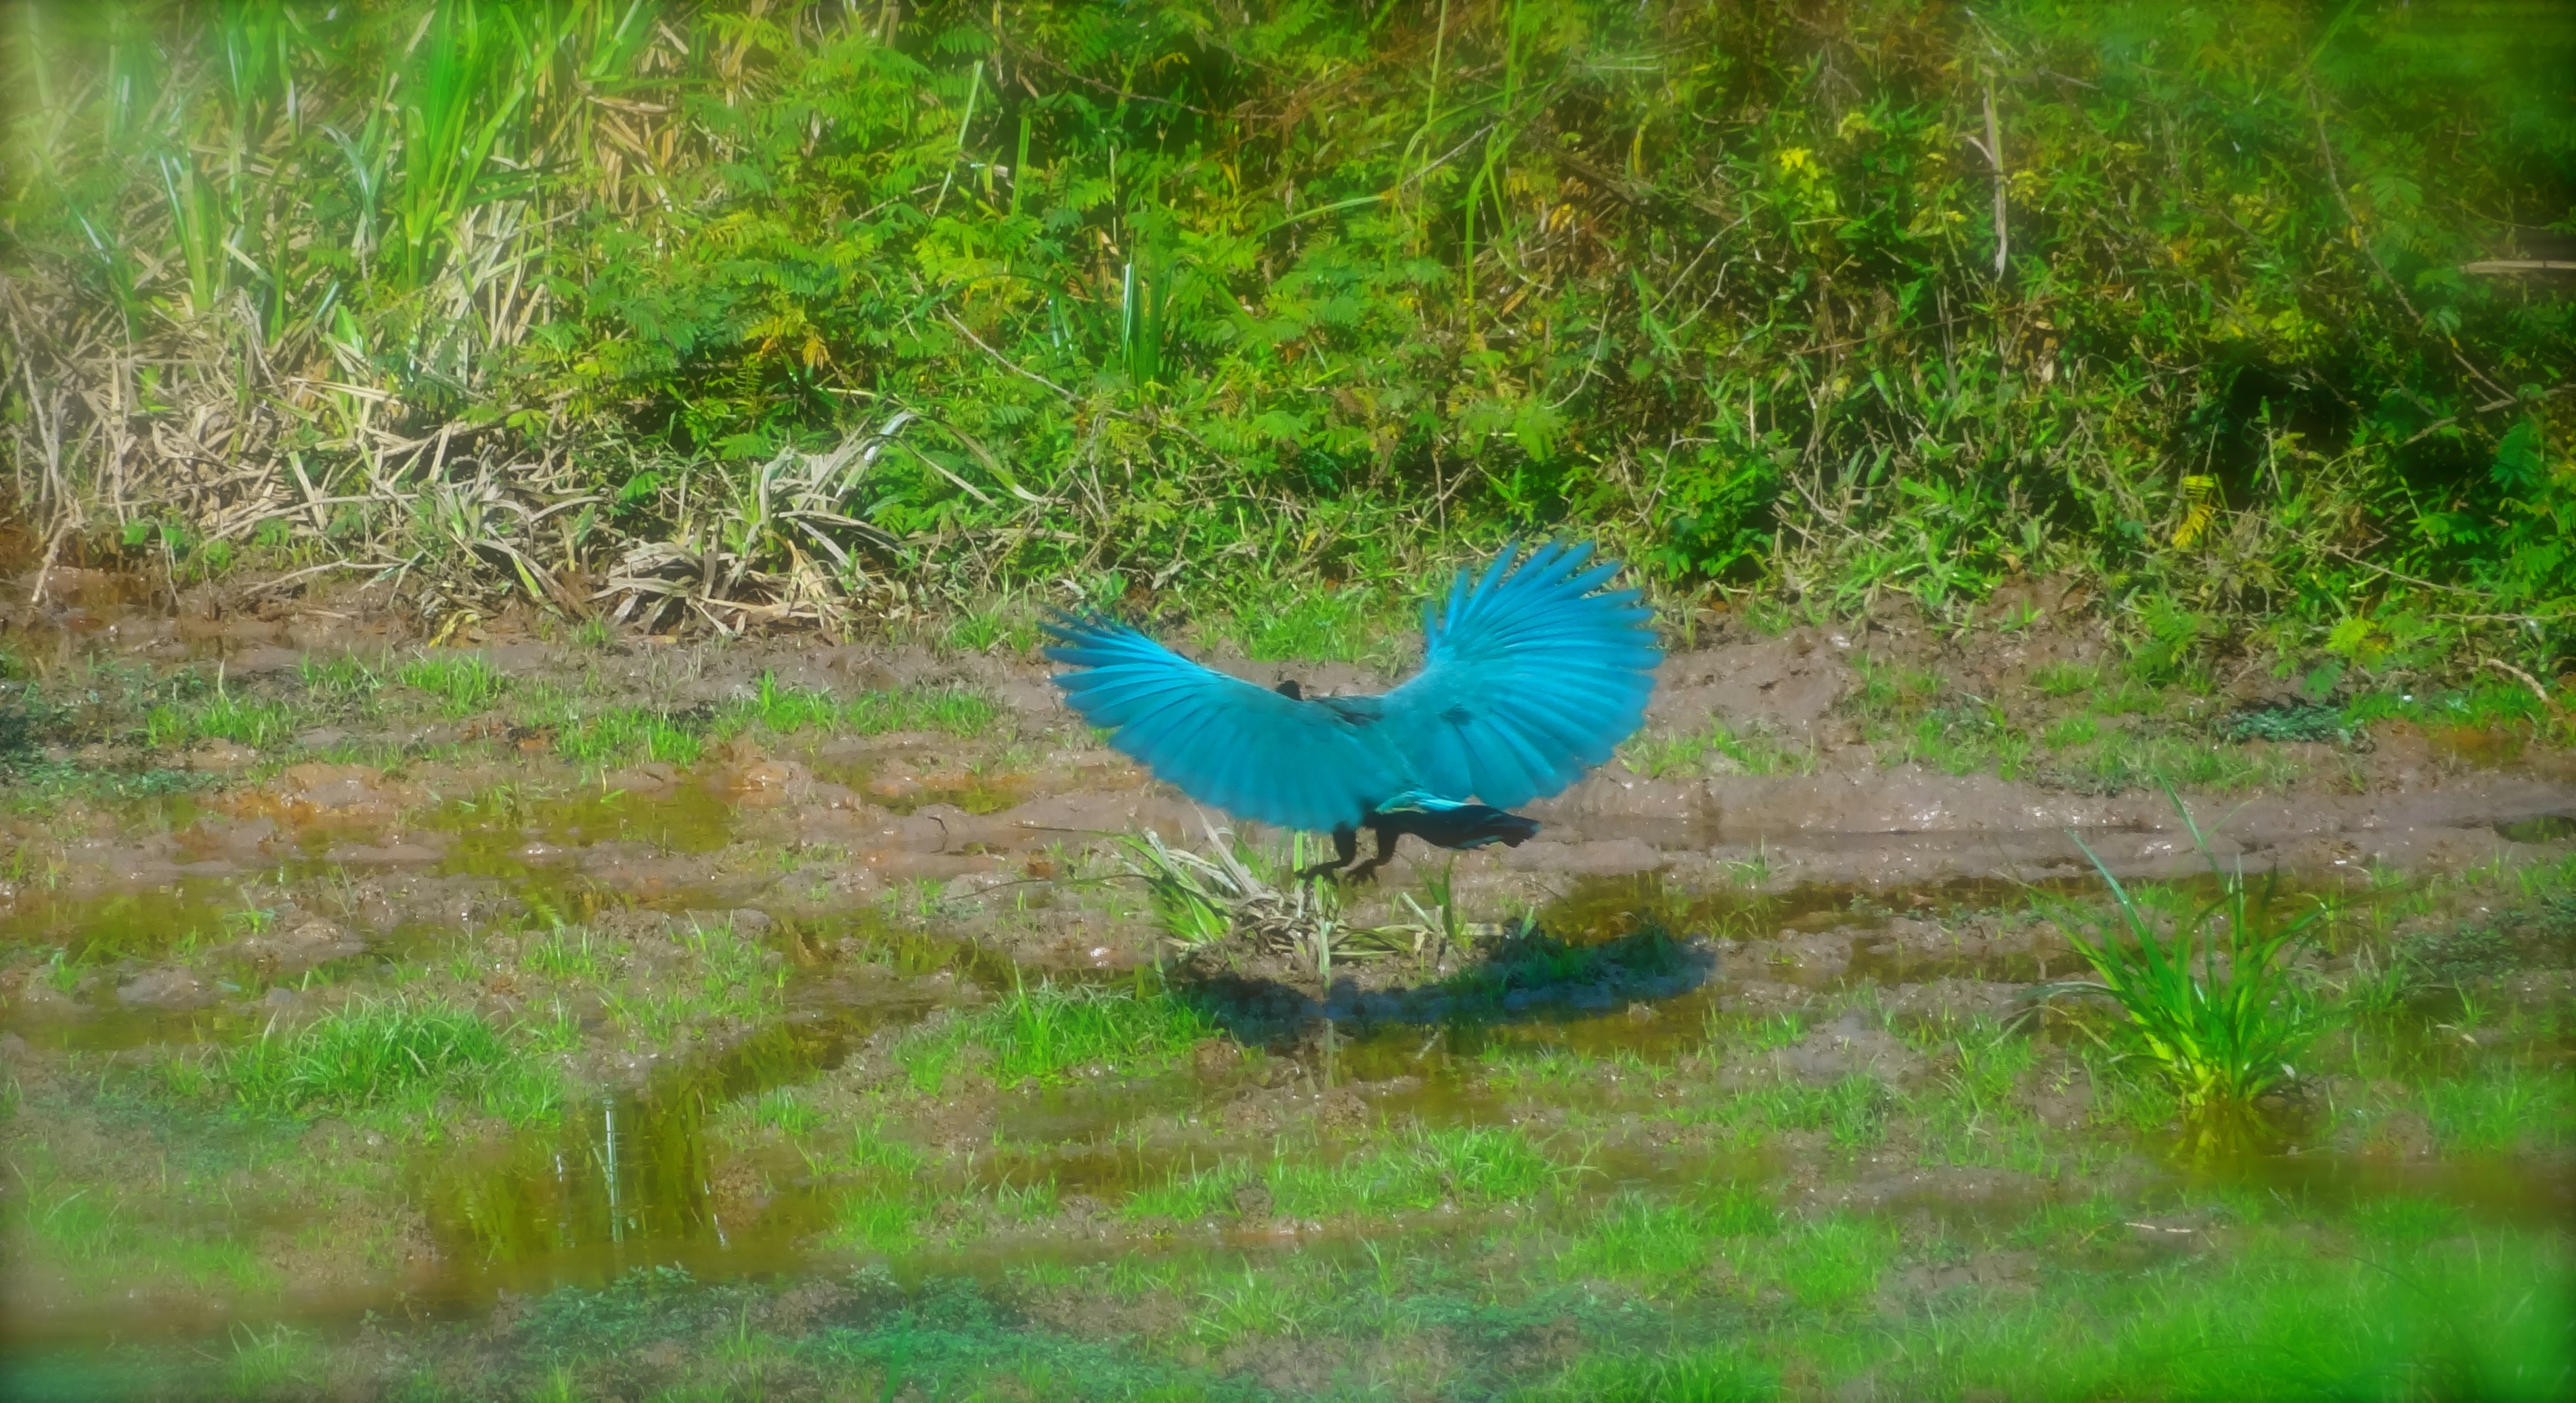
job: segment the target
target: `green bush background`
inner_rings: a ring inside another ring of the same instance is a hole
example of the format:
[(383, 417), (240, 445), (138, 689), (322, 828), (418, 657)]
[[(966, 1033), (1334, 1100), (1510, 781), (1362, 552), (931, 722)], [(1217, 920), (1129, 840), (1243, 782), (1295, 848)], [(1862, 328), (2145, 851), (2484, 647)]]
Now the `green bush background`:
[[(191, 563), (395, 562), (432, 610), (513, 590), (571, 609), (622, 568), (795, 613), (1031, 588), (1190, 602), (1263, 578), (1411, 585), (1436, 561), (1516, 532), (1595, 531), (1676, 592), (1729, 586), (1840, 613), (1895, 591), (1951, 616), (2017, 576), (2072, 575), (2138, 634), (2193, 648), (2227, 637), (2376, 664), (2460, 646), (2554, 670), (2576, 637), (2576, 434), (2569, 278), (2463, 270), (2567, 247), (2576, 170), (2576, 19), (2547, 3), (1706, 5), (1460, 0), (1352, 4), (404, 3), (326, 6), (22, 5), (8, 17), (7, 418), (19, 506), (40, 545)], [(2001, 273), (1988, 101), (2005, 174)]]

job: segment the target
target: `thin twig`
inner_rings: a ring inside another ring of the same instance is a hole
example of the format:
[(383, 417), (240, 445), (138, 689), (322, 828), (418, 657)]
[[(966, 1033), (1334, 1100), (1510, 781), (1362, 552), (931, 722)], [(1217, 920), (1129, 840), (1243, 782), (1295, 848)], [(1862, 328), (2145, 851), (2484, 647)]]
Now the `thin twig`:
[(1070, 403), (1078, 398), (1070, 391), (1050, 380), (1017, 364), (978, 337), (954, 312), (943, 309), (942, 314), (953, 326), (979, 349), (1004, 367), (1051, 390)]

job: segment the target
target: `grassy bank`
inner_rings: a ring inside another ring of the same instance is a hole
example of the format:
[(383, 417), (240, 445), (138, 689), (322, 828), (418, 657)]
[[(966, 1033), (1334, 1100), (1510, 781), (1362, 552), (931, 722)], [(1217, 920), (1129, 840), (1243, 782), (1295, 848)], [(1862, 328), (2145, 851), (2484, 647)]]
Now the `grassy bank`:
[(182, 580), (249, 568), (365, 571), (433, 618), (521, 597), (560, 613), (722, 629), (910, 613), (1031, 590), (1185, 614), (1300, 596), (1381, 611), (1457, 552), (1513, 533), (1572, 528), (1607, 536), (1668, 591), (1843, 615), (1893, 593), (1954, 619), (2022, 576), (2082, 583), (2050, 609), (2098, 611), (2158, 659), (2250, 646), (2377, 669), (2492, 656), (2547, 678), (2576, 640), (2576, 403), (2561, 380), (2576, 354), (2564, 284), (2523, 267), (2567, 237), (2576, 122), (2557, 74), (2576, 62), (2576, 22), (2542, 5), (2149, 6), (1856, 4), (1816, 18), (1770, 2), (1712, 9), (1477, 0), (1251, 13), (1232, 6), (406, 4), (312, 12), (272, 3), (25, 5), (7, 27), (6, 426), (17, 498), (39, 558), (155, 565)]

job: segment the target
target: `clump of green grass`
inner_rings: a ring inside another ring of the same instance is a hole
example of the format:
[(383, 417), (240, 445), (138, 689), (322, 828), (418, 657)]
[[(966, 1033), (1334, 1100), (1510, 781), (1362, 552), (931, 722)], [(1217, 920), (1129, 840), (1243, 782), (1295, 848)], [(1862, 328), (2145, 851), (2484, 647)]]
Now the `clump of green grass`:
[(2061, 718), (2052, 724), (2043, 736), (2043, 743), (2053, 750), (2073, 750), (2092, 744), (2100, 737), (2099, 721), (2089, 715), (2078, 713)]
[(897, 1044), (894, 1056), (918, 1089), (934, 1092), (971, 1048), (981, 1053), (994, 1080), (1004, 1086), (1056, 1082), (1087, 1066), (1127, 1074), (1160, 1070), (1198, 1040), (1215, 1035), (1218, 1027), (1205, 1014), (1165, 992), (1044, 983), (1018, 987), (994, 1004), (921, 1027)]
[(1918, 717), (1910, 730), (1899, 735), (1888, 756), (1891, 763), (1917, 762), (1958, 776), (1991, 770), (2006, 779), (2019, 779), (2027, 769), (2033, 742), (2028, 735), (2010, 724), (2001, 708), (1987, 703), (1931, 708)]
[(877, 1181), (864, 1184), (843, 1199), (837, 1211), (833, 1239), (881, 1253), (902, 1253), (917, 1246), (933, 1216), (930, 1203), (917, 1185), (904, 1181)]
[(851, 698), (842, 708), (841, 723), (857, 734), (870, 735), (902, 730), (932, 730), (969, 738), (990, 732), (1001, 717), (1000, 708), (987, 696), (965, 688), (918, 688), (863, 692)]
[(362, 1002), (331, 1013), (294, 1033), (271, 1032), (223, 1057), (216, 1075), (242, 1106), (256, 1113), (279, 1116), (388, 1114), (397, 1117), (428, 1114), (442, 1098), (453, 1097), (517, 1124), (553, 1119), (563, 1104), (563, 1086), (551, 1072), (531, 1064), (503, 1033), (471, 1010), (451, 1005), (398, 1001)]
[(1745, 774), (1758, 776), (1813, 773), (1818, 761), (1813, 750), (1788, 747), (1762, 731), (1743, 735), (1714, 717), (1703, 731), (1668, 737), (1638, 738), (1622, 748), (1622, 759), (1632, 771), (1650, 780), (1672, 774)]
[(1329, 661), (1358, 663), (1384, 660), (1378, 655), (1401, 630), (1390, 594), (1372, 585), (1358, 583), (1324, 587), (1312, 581), (1272, 580), (1251, 582), (1228, 615), (1224, 630), (1250, 659), (1258, 661)]
[(779, 685), (774, 673), (764, 673), (753, 696), (732, 702), (720, 709), (708, 730), (717, 735), (734, 735), (756, 727), (781, 736), (812, 728), (871, 735), (903, 730), (931, 730), (971, 738), (991, 730), (1001, 715), (993, 700), (973, 690), (957, 687), (907, 688), (859, 692), (845, 701), (826, 690)]
[[(2482, 1230), (2425, 1244), (2366, 1223), (2351, 1245), (2320, 1250), (2311, 1224), (2248, 1225), (2236, 1250), (2199, 1257), (2185, 1270), (2051, 1274), (2047, 1289), (1914, 1313), (1890, 1325), (1877, 1385), (1884, 1397), (1956, 1397), (1965, 1386), (2012, 1398), (2149, 1398), (2174, 1400), (2424, 1398), (2529, 1401), (2562, 1398), (2573, 1364), (2562, 1301), (2567, 1265), (2563, 1242), (2544, 1232)], [(2117, 1233), (2124, 1213), (2114, 1210), (2091, 1231)]]
[(773, 1131), (790, 1139), (802, 1138), (820, 1126), (823, 1116), (796, 1088), (783, 1086), (731, 1103), (719, 1119), (724, 1128), (739, 1135)]
[(1446, 1202), (1472, 1207), (1535, 1203), (1571, 1179), (1580, 1167), (1559, 1162), (1515, 1126), (1429, 1128), (1416, 1126), (1395, 1135), (1372, 1138), (1364, 1148), (1335, 1160), (1278, 1154), (1266, 1165), (1237, 1159), (1175, 1173), (1137, 1190), (1121, 1208), (1128, 1218), (1186, 1220), (1233, 1213), (1239, 1189), (1256, 1184), (1268, 1190), (1272, 1211), (1295, 1217), (1369, 1216), (1434, 1209)]
[(612, 954), (608, 941), (595, 939), (590, 929), (556, 925), (544, 936), (528, 943), (523, 949), (520, 957), (523, 968), (549, 977), (579, 980), (603, 979), (609, 971)]
[(2274, 742), (2331, 742), (2349, 744), (2359, 729), (2347, 719), (2341, 708), (2324, 704), (2295, 703), (2287, 705), (2237, 710), (2221, 718), (2213, 729), (2224, 739), (2239, 742), (2258, 740)]
[(2171, 1084), (2185, 1106), (2195, 1110), (2240, 1109), (2295, 1074), (2293, 1062), (2323, 1029), (2324, 1015), (2311, 997), (2294, 982), (2286, 966), (2323, 908), (2284, 923), (2253, 901), (2242, 873), (2220, 867), (2192, 816), (2177, 796), (2173, 803), (2219, 882), (2219, 896), (2178, 919), (2170, 941), (2160, 935), (2139, 902), (2079, 837), (2074, 839), (2106, 882), (2114, 899), (2119, 924), (2082, 935), (2082, 918), (2061, 920), (2069, 939), (2095, 972), (2096, 979), (2055, 985), (2051, 991), (2105, 993), (2123, 1014), (2109, 1035), (2078, 1023), (2121, 1057), (2142, 1059)]
[(2048, 664), (2034, 670), (2030, 678), (2031, 685), (2045, 696), (2055, 699), (2062, 699), (2090, 692), (2100, 683), (2101, 672), (2098, 666), (2078, 662), (2063, 661)]
[(709, 925), (693, 925), (678, 941), (690, 957), (684, 974), (667, 984), (626, 985), (607, 992), (607, 1011), (639, 1041), (652, 1046), (665, 1045), (690, 1029), (725, 1020), (749, 1021), (772, 1016), (780, 1009), (788, 969), (757, 940), (742, 934), (729, 920)]
[(1705, 1020), (1705, 1032), (1712, 1049), (1743, 1050), (1757, 1055), (1797, 1044), (1806, 1034), (1806, 1018), (1797, 1011), (1785, 1011), (1764, 1015), (1735, 1013), (1712, 1009)]
[(470, 716), (491, 707), (509, 687), (509, 678), (479, 656), (467, 655), (427, 654), (403, 664), (395, 673), (395, 681), (438, 699), (445, 714), (454, 717)]
[(1041, 634), (1028, 606), (1007, 595), (971, 607), (950, 624), (941, 641), (952, 652), (1024, 655), (1036, 646)]
[(2424, 1087), (2425, 1113), (2443, 1150), (2453, 1153), (2491, 1154), (2562, 1148), (2576, 1140), (2576, 1095), (2565, 1076), (2536, 1072), (2511, 1063), (2479, 1068), (2465, 1076), (2434, 1081)]
[[(2090, 750), (2073, 749), (2050, 768), (2058, 782), (2079, 791), (2112, 794), (2153, 787), (2187, 787), (2233, 793), (2279, 787), (2304, 774), (2305, 766), (2279, 753), (2260, 754), (2235, 746), (2187, 735), (2118, 730)], [(2072, 717), (2060, 726), (2073, 726)]]
[(1687, 1293), (1697, 1286), (1724, 1238), (1767, 1237), (1780, 1232), (1780, 1217), (1768, 1202), (1742, 1190), (1729, 1188), (1707, 1201), (1661, 1201), (1640, 1193), (1623, 1193), (1602, 1206), (1560, 1254), (1558, 1269), (1569, 1274), (1633, 1282), (1654, 1293)]
[(299, 663), (299, 679), (309, 694), (322, 699), (343, 702), (363, 702), (373, 698), (384, 686), (384, 676), (354, 656), (345, 654), (327, 658), (307, 654)]
[(1750, 1297), (1776, 1290), (1810, 1310), (1828, 1313), (1846, 1312), (1869, 1300), (1899, 1250), (1894, 1225), (1865, 1215), (1833, 1213), (1816, 1218), (1785, 1222), (1778, 1233), (1724, 1237), (1719, 1253), (1734, 1273), (1734, 1293)]
[(1942, 678), (1929, 670), (1880, 663), (1864, 654), (1854, 653), (1852, 665), (1862, 682), (1846, 701), (1846, 708), (1866, 719), (1884, 723), (1910, 721), (1929, 711), (1943, 688)]
[(1583, 1403), (1767, 1403), (1780, 1395), (1779, 1371), (1757, 1358), (1749, 1357), (1741, 1345), (1727, 1344), (1663, 1352), (1587, 1355), (1544, 1386), (1508, 1395), (1516, 1403), (1553, 1403), (1557, 1400), (1579, 1400)]
[(637, 707), (615, 707), (587, 716), (569, 714), (556, 730), (556, 749), (564, 758), (585, 766), (607, 768), (658, 761), (683, 766), (695, 763), (705, 751), (704, 733), (670, 715)]
[(194, 703), (172, 703), (152, 708), (145, 720), (145, 744), (156, 749), (183, 746), (200, 740), (219, 739), (265, 750), (287, 742), (296, 728), (295, 710), (286, 702), (246, 698), (219, 685), (215, 695)]

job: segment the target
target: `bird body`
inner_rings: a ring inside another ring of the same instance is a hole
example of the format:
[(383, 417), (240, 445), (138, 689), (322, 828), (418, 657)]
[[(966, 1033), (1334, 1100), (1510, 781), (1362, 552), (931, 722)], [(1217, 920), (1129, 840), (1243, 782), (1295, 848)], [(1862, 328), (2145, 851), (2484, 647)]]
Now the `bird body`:
[(1510, 546), (1474, 581), (1462, 570), (1442, 606), (1425, 605), (1425, 665), (1413, 678), (1384, 695), (1306, 697), (1293, 682), (1268, 690), (1191, 663), (1124, 625), (1099, 616), (1062, 615), (1046, 627), (1058, 643), (1046, 655), (1073, 668), (1055, 677), (1076, 711), (1111, 734), (1109, 743), (1194, 798), (1244, 818), (1334, 835), (1341, 867), (1353, 859), (1358, 828), (1375, 832), (1382, 863), (1405, 832), (1451, 849), (1525, 841), (1538, 825), (1508, 809), (1559, 792), (1602, 761), (1641, 723), (1660, 656), (1635, 590), (1603, 590), (1618, 564), (1587, 565), (1591, 548), (1548, 545), (1524, 558)]

